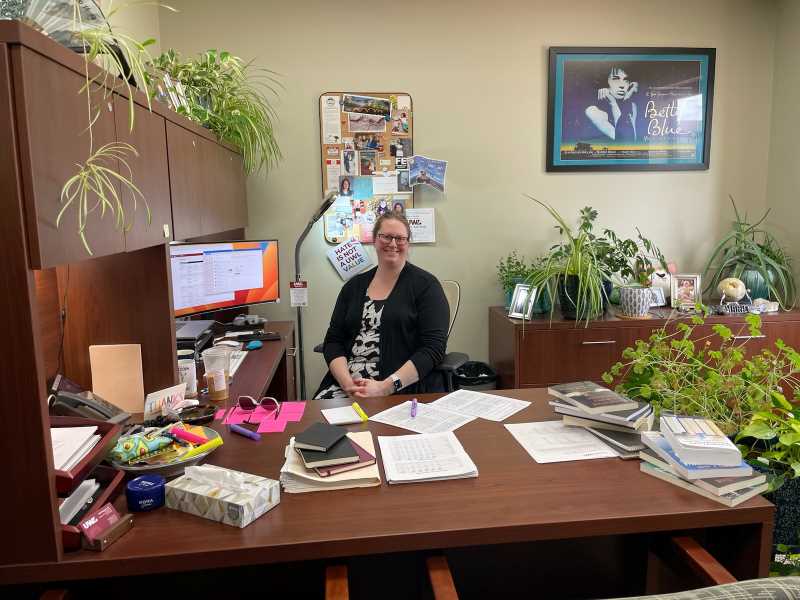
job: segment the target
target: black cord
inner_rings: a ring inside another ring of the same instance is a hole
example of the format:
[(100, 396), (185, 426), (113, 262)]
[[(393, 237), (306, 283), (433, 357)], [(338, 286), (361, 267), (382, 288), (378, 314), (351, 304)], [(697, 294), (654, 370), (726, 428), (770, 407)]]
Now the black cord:
[(69, 280), (70, 274), (69, 265), (66, 266), (66, 277), (65, 286), (62, 303), (61, 304), (60, 321), (61, 325), (61, 334), (59, 346), (58, 365), (58, 372), (64, 374), (64, 365), (63, 361), (64, 357), (64, 347), (67, 313), (67, 305), (69, 285)]

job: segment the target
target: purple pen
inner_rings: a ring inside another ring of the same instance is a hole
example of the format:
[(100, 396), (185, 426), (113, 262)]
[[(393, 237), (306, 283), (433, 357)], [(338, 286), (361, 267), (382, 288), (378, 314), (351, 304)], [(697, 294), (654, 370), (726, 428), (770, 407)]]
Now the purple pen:
[(261, 435), (242, 426), (234, 424), (230, 424), (229, 427), (231, 431), (238, 434), (256, 441), (258, 441), (261, 439)]
[(413, 398), (411, 402), (410, 416), (415, 419), (417, 412), (417, 399)]

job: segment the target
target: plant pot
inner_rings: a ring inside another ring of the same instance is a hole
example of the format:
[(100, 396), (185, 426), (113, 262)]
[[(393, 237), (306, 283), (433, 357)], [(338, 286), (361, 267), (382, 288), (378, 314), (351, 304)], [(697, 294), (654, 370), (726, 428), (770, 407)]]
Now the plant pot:
[[(508, 309), (511, 307), (512, 298), (513, 298), (514, 287), (512, 287), (507, 291), (505, 293), (505, 308)], [(520, 283), (524, 283), (524, 278), (519, 277), (513, 279), (514, 286)]]
[(579, 315), (573, 299), (577, 297), (578, 287), (578, 277), (574, 275), (568, 275), (558, 281), (558, 294), (562, 315), (565, 319), (572, 320), (577, 320), (596, 319), (602, 317), (605, 310), (614, 285), (609, 281), (604, 281), (602, 285), (603, 289), (603, 306), (602, 311), (598, 314), (585, 314), (585, 310)]
[(645, 318), (648, 314), (652, 300), (652, 296), (650, 288), (641, 286), (624, 286), (620, 288), (620, 310), (624, 316), (635, 318)]
[[(761, 273), (756, 270), (746, 269), (741, 274), (739, 278), (744, 284), (750, 295), (750, 298), (754, 300), (757, 298), (770, 299), (769, 287)], [(770, 272), (770, 279), (772, 279), (772, 275)]]

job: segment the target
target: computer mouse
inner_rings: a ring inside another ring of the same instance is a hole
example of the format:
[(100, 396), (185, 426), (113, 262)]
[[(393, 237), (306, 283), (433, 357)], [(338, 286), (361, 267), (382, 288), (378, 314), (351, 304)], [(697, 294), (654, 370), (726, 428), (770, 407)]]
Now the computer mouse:
[(246, 350), (256, 350), (262, 347), (263, 345), (261, 341), (255, 340), (254, 341), (250, 341), (245, 347)]

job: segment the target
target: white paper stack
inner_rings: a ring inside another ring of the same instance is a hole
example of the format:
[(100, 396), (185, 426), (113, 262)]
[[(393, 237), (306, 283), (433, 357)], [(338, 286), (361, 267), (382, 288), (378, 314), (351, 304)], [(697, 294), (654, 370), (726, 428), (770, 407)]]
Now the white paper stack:
[[(366, 467), (324, 477), (319, 476), (315, 471), (305, 467), (298, 453), (293, 447), (294, 437), (284, 451), (286, 460), (280, 471), (280, 481), (286, 493), (296, 493), (378, 486), (381, 482), (380, 474), (376, 463)], [(346, 435), (372, 456), (376, 455), (371, 432), (351, 432)]]
[(97, 426), (82, 426), (80, 427), (58, 427), (50, 429), (54, 463), (55, 469), (65, 471), (69, 470), (79, 463), (94, 447), (101, 439), (100, 434), (95, 434)]
[(424, 482), (477, 477), (478, 469), (452, 432), (398, 436), (378, 436), (384, 468), (388, 483), (398, 483)]
[(59, 508), (60, 524), (68, 524), (80, 510), (93, 496), (100, 486), (95, 479), (86, 479), (78, 485), (78, 486), (61, 504)]

